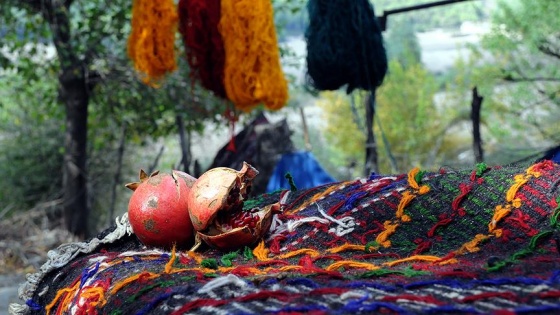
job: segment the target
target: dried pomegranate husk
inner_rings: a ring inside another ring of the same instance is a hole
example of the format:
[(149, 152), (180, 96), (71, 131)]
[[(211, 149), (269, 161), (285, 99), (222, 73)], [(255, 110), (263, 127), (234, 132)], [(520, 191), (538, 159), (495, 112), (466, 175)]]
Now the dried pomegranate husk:
[[(222, 250), (232, 250), (253, 244), (263, 237), (270, 227), (273, 213), (279, 210), (279, 205), (275, 204), (260, 209), (256, 208), (247, 211), (243, 210), (244, 201), (250, 192), (253, 180), (259, 172), (245, 161), (240, 171), (224, 167), (215, 168), (208, 171), (199, 177), (191, 188), (188, 207), (191, 220), (199, 238), (210, 246)], [(200, 245), (196, 244), (193, 250)]]

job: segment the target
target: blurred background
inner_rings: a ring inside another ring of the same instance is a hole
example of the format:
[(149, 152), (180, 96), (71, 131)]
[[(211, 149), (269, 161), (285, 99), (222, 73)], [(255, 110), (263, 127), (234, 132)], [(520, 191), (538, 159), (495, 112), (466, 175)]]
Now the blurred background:
[[(136, 74), (127, 53), (132, 1), (66, 1), (0, 0), (0, 274), (8, 275), (36, 270), (44, 260), (46, 251), (63, 242), (88, 238), (110, 226), (116, 217), (125, 214), (130, 193), (123, 185), (137, 180), (139, 170), (168, 172), (176, 168), (197, 176), (209, 168), (219, 166), (235, 167), (241, 160), (251, 160), (261, 171), (257, 192), (264, 192), (276, 165), (286, 153), (308, 152), (317, 168), (336, 181), (368, 176), (370, 171), (382, 174), (403, 173), (416, 166), (435, 172), (441, 167), (470, 169), (477, 161), (493, 165), (536, 160), (554, 156), (560, 139), (560, 2), (547, 0), (473, 0), (386, 15), (386, 28), (382, 33), (388, 60), (388, 71), (382, 85), (377, 89), (373, 127), (377, 160), (371, 168), (364, 169), (367, 130), (364, 112), (368, 94), (358, 91), (348, 94), (344, 90), (321, 92), (310, 90), (306, 83), (306, 43), (304, 34), (309, 20), (305, 0), (273, 0), (275, 25), (280, 47), (282, 67), (289, 82), (289, 102), (280, 110), (272, 112), (261, 108), (240, 115), (235, 123), (225, 115), (227, 104), (190, 80), (188, 64), (181, 56), (182, 45), (177, 37), (178, 70), (171, 74), (156, 88), (143, 84)], [(377, 17), (393, 10), (431, 2), (414, 0), (373, 0)], [(67, 142), (72, 132), (81, 134), (82, 152)], [(77, 180), (77, 187), (68, 183)]]

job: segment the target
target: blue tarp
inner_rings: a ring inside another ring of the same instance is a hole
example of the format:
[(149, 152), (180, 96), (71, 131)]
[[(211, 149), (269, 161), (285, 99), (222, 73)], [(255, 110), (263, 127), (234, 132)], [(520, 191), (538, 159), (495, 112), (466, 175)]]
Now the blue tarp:
[(271, 192), (280, 189), (290, 189), (289, 181), (284, 177), (288, 172), (291, 175), (297, 188), (300, 189), (310, 188), (324, 184), (335, 182), (336, 180), (325, 171), (320, 165), (311, 152), (303, 151), (285, 153), (278, 162), (268, 183), (267, 188), (267, 192)]

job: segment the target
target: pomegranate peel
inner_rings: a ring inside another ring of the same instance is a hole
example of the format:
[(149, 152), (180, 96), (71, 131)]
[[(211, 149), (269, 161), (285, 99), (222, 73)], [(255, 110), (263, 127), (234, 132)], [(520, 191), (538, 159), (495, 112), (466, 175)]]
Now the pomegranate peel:
[(191, 195), (189, 199), (189, 209), (194, 228), (198, 231), (205, 230), (213, 222), (220, 211), (225, 212), (229, 211), (242, 205), (244, 199), (246, 199), (250, 189), (251, 182), (258, 173), (258, 171), (250, 165), (244, 162), (243, 168), (239, 171), (229, 168), (221, 167), (210, 169), (199, 177), (191, 188)]
[[(258, 171), (245, 161), (240, 171), (224, 167), (220, 167), (209, 170), (198, 178), (191, 188), (188, 202), (189, 212), (194, 228), (197, 232), (197, 238), (212, 247), (222, 250), (231, 250), (253, 244), (267, 232), (271, 224), (273, 212), (278, 210), (279, 206), (270, 205), (261, 209), (255, 208), (248, 211), (243, 210), (244, 202), (250, 192), (253, 179), (258, 175)], [(191, 250), (195, 250), (200, 244), (196, 244)]]
[(279, 202), (267, 206), (262, 209), (257, 208), (244, 212), (248, 212), (252, 214), (251, 216), (246, 216), (246, 218), (251, 218), (252, 221), (246, 225), (237, 227), (225, 226), (222, 225), (221, 229), (212, 228), (205, 232), (197, 232), (197, 236), (205, 243), (215, 248), (226, 251), (231, 251), (246, 246), (250, 246), (263, 237), (264, 235), (270, 228), (272, 221), (273, 214), (279, 212), (280, 206)]

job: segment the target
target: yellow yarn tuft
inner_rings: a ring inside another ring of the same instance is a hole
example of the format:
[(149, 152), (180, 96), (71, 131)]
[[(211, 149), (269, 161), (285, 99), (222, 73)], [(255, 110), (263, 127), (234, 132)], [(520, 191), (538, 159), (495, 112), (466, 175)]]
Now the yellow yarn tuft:
[(311, 257), (316, 257), (320, 255), (321, 254), (317, 251), (312, 249), (306, 248), (304, 248), (302, 249), (286, 253), (275, 258), (280, 259), (284, 259), (294, 257), (300, 255), (308, 255)]
[(337, 253), (341, 252), (354, 250), (361, 251), (365, 251), (365, 247), (364, 245), (350, 244), (346, 243), (342, 245), (334, 248), (328, 249), (327, 252), (332, 253)]
[(473, 253), (479, 251), (480, 249), (478, 246), (481, 242), (489, 238), (489, 236), (482, 234), (477, 234), (472, 240), (465, 243), (457, 250), (457, 254), (464, 254), (467, 252)]
[(384, 265), (391, 267), (395, 265), (400, 264), (406, 262), (414, 261), (418, 261), (435, 262), (441, 260), (441, 258), (437, 256), (427, 255), (415, 255), (409, 257), (392, 261), (384, 263)]
[(498, 204), (495, 208), (494, 212), (493, 217), (489, 224), (488, 223), (489, 232), (493, 232), (496, 227), (498, 222), (506, 216), (511, 213), (511, 206), (509, 205), (503, 206)]
[(232, 0), (221, 2), (221, 19), (219, 25), (219, 30), (223, 39), (225, 54), (224, 77), (224, 84), (228, 98), (235, 104), (236, 108), (245, 111), (249, 111), (262, 102), (268, 109), (277, 110), (284, 106), (288, 98), (287, 82), (281, 68), (279, 51), (273, 17), (273, 8), (270, 0)]
[(391, 221), (386, 221), (385, 220), (384, 225), (385, 230), (378, 235), (376, 239), (376, 242), (382, 246), (386, 248), (391, 246), (391, 242), (392, 241), (388, 240), (389, 236), (390, 236), (395, 233), (396, 230), (399, 225), (398, 224), (394, 224), (393, 225)]
[(421, 170), (417, 167), (416, 167), (409, 171), (409, 172), (407, 177), (409, 186), (414, 189), (417, 190), (420, 188), (417, 182), (416, 181), (415, 177), (420, 171)]
[(171, 256), (169, 260), (166, 264), (164, 269), (165, 273), (171, 273), (172, 269), (173, 269), (173, 265), (176, 259), (176, 247), (177, 246), (173, 245)]
[(177, 10), (173, 0), (161, 0), (157, 1), (149, 0), (134, 0), (132, 11), (132, 29), (128, 41), (128, 54), (134, 64), (135, 69), (141, 76), (142, 81), (150, 86), (157, 87), (166, 74), (173, 71), (177, 68), (174, 45), (178, 19)]
[(264, 240), (263, 240), (255, 247), (253, 251), (253, 255), (260, 261), (266, 261), (270, 260), (268, 257), (269, 251), (265, 246)]
[(413, 194), (407, 191), (405, 191), (402, 195), (402, 197), (397, 207), (396, 216), (399, 220), (400, 219), (405, 222), (409, 222), (411, 220), (409, 216), (404, 214), (404, 209), (416, 196)]
[(344, 261), (339, 261), (332, 264), (326, 267), (325, 270), (330, 271), (335, 271), (339, 269), (340, 268), (356, 268), (370, 270), (375, 270), (380, 269), (380, 267), (370, 263), (360, 262), (349, 260), (342, 260)]

